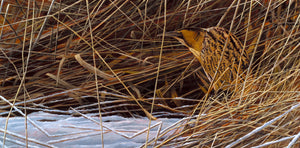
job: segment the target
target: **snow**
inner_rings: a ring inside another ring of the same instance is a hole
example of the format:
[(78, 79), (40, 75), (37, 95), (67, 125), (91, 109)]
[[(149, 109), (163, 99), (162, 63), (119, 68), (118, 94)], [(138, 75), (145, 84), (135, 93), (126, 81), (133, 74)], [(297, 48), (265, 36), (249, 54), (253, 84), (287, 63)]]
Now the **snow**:
[[(102, 117), (103, 132), (101, 130), (101, 126), (99, 117), (92, 116), (92, 114), (85, 114), (79, 117), (75, 117), (70, 115), (62, 115), (52, 114), (40, 111), (28, 115), (27, 126), (28, 135), (27, 140), (30, 147), (65, 147), (72, 148), (70, 147), (83, 148), (102, 147), (101, 133), (103, 133), (103, 140), (105, 147), (114, 148), (129, 148), (142, 146), (146, 141), (146, 136), (149, 122), (148, 118), (126, 118), (119, 116), (112, 116)], [(13, 148), (14, 147), (22, 147), (26, 146), (25, 117), (10, 117), (7, 125), (5, 147)], [(155, 138), (156, 135), (181, 119), (171, 118), (173, 119), (164, 118), (160, 118), (157, 120), (151, 121), (151, 125), (149, 137), (149, 140)], [(6, 118), (0, 118), (0, 146), (2, 146), (6, 122)]]

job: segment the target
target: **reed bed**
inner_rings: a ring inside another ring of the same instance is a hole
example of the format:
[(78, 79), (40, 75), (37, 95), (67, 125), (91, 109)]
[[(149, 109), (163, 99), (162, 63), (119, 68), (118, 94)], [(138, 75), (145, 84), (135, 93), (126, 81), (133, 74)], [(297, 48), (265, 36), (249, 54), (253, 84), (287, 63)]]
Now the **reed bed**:
[[(27, 114), (34, 111), (44, 111), (59, 114), (77, 114), (69, 111), (70, 107), (82, 113), (98, 113), (99, 116), (120, 115), (127, 117), (142, 117), (146, 116), (150, 119), (165, 117), (188, 118), (173, 128), (177, 131), (167, 138), (150, 139), (144, 145), (168, 147), (190, 147), (194, 146), (207, 147), (248, 147), (252, 146), (279, 147), (291, 145), (299, 146), (299, 134), (300, 66), (299, 21), (300, 4), (296, 1), (239, 1), (210, 0), (200, 1), (160, 1), (156, 0), (144, 1), (135, 0), (113, 1), (78, 1), (74, 0), (64, 1), (9, 1), (1, 1), (0, 14), (0, 95), (6, 99), (0, 100), (0, 115), (4, 117), (19, 116), (20, 112), (12, 107), (16, 107)], [(186, 27), (199, 27), (206, 28), (214, 26), (224, 27), (229, 30), (241, 40), (251, 59), (251, 64), (247, 72), (247, 79), (244, 84), (236, 85), (234, 91), (211, 92), (207, 90), (210, 84), (200, 64), (188, 50), (173, 39), (158, 37), (157, 34)], [(164, 131), (161, 136), (172, 131)]]

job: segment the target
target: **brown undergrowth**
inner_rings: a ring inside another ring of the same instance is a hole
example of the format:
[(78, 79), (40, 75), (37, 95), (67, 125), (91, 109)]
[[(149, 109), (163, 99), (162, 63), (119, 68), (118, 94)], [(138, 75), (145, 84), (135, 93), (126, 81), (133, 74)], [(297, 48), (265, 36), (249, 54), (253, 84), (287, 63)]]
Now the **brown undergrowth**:
[[(72, 114), (67, 110), (71, 107), (83, 113), (97, 113), (103, 116), (116, 115), (139, 117), (146, 116), (153, 119), (161, 117), (191, 117), (183, 123), (173, 127), (179, 130), (156, 146), (170, 146), (189, 147), (193, 146), (208, 147), (223, 147), (230, 144), (241, 147), (256, 146), (270, 143), (270, 147), (286, 147), (294, 136), (299, 133), (299, 108), (291, 108), (299, 103), (300, 97), (300, 79), (299, 16), (300, 6), (297, 1), (207, 1), (152, 1), (90, 1), (87, 5), (86, 1), (64, 1), (60, 3), (48, 1), (37, 1), (33, 3), (10, 1), (2, 2), (0, 21), (0, 94), (4, 99), (0, 100), (0, 114), (5, 117), (9, 116), (20, 115), (19, 111), (10, 108), (14, 106), (28, 113), (34, 111), (46, 111), (54, 113)], [(208, 93), (209, 83), (199, 63), (189, 51), (173, 39), (157, 37), (157, 34), (186, 27), (198, 27), (207, 28), (214, 26), (220, 26), (228, 29), (240, 39), (246, 50), (250, 53), (251, 62), (248, 72), (248, 79), (242, 84), (235, 86), (234, 92), (212, 92)], [(240, 141), (233, 143), (238, 139), (245, 136), (261, 126), (265, 127)], [(284, 116), (267, 126), (265, 124), (284, 114)], [(152, 144), (160, 138), (149, 140), (148, 144)], [(277, 141), (284, 138), (288, 140)]]

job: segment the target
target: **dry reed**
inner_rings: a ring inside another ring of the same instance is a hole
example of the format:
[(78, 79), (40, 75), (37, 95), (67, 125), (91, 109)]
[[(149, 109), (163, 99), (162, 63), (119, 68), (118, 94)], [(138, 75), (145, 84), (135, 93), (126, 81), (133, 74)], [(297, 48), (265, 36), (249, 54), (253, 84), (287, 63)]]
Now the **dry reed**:
[[(299, 108), (288, 110), (298, 104), (300, 99), (300, 64), (299, 31), (300, 6), (298, 1), (232, 1), (217, 0), (211, 1), (161, 1), (155, 0), (147, 1), (129, 0), (117, 1), (75, 1), (70, 0), (61, 2), (43, 1), (29, 2), (25, 1), (1, 1), (0, 32), (0, 94), (16, 107), (27, 112), (42, 110), (54, 113), (71, 114), (67, 110), (71, 107), (83, 113), (98, 112), (103, 116), (119, 114), (127, 117), (132, 116), (136, 117), (145, 116), (154, 119), (160, 117), (195, 117), (173, 127), (181, 130), (162, 140), (155, 146), (186, 147), (196, 146), (205, 147), (222, 147), (229, 146), (244, 147), (257, 146), (282, 147), (290, 144), (299, 145), (299, 140), (294, 143), (290, 142), (300, 131)], [(186, 27), (206, 27), (220, 26), (232, 31), (243, 43), (251, 58), (251, 65), (248, 71), (248, 79), (244, 84), (236, 86), (235, 91), (230, 93), (207, 93), (209, 83), (198, 62), (188, 50), (173, 39), (157, 37), (156, 35), (165, 31), (170, 31)], [(0, 100), (0, 115), (6, 117), (20, 114), (15, 110), (5, 100)], [(152, 144), (159, 139), (150, 139), (146, 144)], [(264, 125), (277, 117), (281, 117), (268, 125)], [(245, 135), (245, 139), (234, 142)]]

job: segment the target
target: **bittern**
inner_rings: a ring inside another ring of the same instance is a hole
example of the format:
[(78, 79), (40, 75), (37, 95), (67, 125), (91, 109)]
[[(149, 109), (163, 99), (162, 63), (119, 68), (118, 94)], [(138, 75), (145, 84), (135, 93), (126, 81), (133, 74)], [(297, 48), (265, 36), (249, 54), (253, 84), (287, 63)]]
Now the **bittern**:
[(213, 84), (212, 87), (215, 91), (227, 89), (227, 88), (235, 85), (236, 84), (240, 84), (244, 81), (247, 69), (249, 65), (249, 58), (247, 52), (243, 51), (243, 47), (240, 41), (237, 37), (227, 30), (223, 28), (219, 27), (212, 27), (208, 28), (192, 28), (184, 29), (176, 31), (168, 32), (163, 35), (167, 36), (172, 37), (176, 39), (190, 50), (200, 63), (203, 68), (206, 75), (209, 81)]

